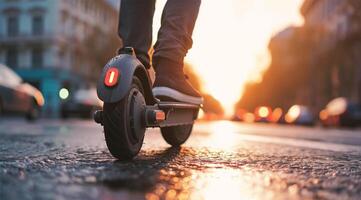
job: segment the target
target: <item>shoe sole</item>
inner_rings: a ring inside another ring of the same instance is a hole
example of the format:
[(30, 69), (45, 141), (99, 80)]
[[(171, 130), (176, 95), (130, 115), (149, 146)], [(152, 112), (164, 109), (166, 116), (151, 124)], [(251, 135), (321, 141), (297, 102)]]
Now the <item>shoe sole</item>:
[(171, 88), (165, 87), (156, 87), (151, 91), (153, 91), (153, 95), (156, 97), (159, 96), (163, 96), (168, 97), (175, 100), (180, 102), (193, 104), (197, 105), (201, 105), (203, 102), (203, 98), (201, 97), (195, 97), (184, 94), (178, 91)]

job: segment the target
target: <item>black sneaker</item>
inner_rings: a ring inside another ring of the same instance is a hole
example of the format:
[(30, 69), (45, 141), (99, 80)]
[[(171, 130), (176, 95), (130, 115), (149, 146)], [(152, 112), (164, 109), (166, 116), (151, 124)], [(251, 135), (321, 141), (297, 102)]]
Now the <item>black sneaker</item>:
[(182, 75), (177, 77), (173, 75), (171, 76), (157, 76), (153, 87), (153, 92), (154, 96), (162, 101), (174, 101), (187, 103), (199, 105), (203, 103), (203, 99), (199, 92), (194, 89), (186, 79), (186, 77), (182, 74)]
[(155, 97), (162, 101), (174, 101), (187, 103), (199, 105), (203, 103), (203, 99), (199, 92), (191, 86), (183, 72), (183, 64), (178, 65), (172, 62), (165, 60), (161, 60), (163, 61), (156, 66), (156, 75), (155, 82), (153, 88), (153, 93)]

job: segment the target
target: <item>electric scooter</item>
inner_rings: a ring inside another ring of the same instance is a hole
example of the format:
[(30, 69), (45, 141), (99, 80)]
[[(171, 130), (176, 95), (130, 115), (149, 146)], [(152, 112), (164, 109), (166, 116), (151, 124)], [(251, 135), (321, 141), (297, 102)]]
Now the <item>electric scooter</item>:
[(200, 106), (186, 103), (174, 102), (163, 102), (154, 97), (152, 90), (152, 84), (148, 72), (142, 63), (137, 59), (133, 48), (129, 47), (125, 47), (121, 51), (119, 55), (109, 61), (103, 69), (99, 80), (97, 84), (97, 92), (99, 99), (104, 102), (103, 109), (94, 113), (94, 118), (95, 122), (103, 126), (107, 146), (111, 154), (116, 158), (120, 160), (127, 160), (131, 159), (137, 155), (142, 147), (145, 133), (147, 128), (160, 128), (161, 133), (166, 142), (173, 146), (179, 146), (186, 142), (192, 132), (194, 121), (197, 119)]

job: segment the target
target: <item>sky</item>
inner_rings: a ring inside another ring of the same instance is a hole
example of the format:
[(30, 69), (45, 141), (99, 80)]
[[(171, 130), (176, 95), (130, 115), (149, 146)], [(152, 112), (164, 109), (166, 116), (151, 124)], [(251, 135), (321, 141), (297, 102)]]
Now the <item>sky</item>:
[[(219, 100), (225, 109), (227, 115), (233, 114), (234, 105), (241, 97), (246, 83), (254, 81), (261, 81), (263, 72), (267, 69), (271, 61), (270, 54), (267, 47), (270, 40), (273, 36), (284, 29), (289, 26), (301, 26), (303, 23), (303, 19), (299, 11), (304, 0), (203, 0), (193, 37), (193, 47), (189, 52), (185, 60), (192, 64), (194, 71), (200, 76), (203, 88), (203, 92), (209, 93)], [(154, 42), (155, 42), (160, 23), (161, 12), (166, 0), (157, 0), (156, 11), (154, 21)], [(120, 0), (107, 0), (117, 7)]]

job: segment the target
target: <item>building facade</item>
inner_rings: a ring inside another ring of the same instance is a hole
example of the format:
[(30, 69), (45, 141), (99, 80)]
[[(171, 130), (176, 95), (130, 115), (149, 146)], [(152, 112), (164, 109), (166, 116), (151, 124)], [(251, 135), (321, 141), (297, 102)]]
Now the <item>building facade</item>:
[(0, 0), (0, 63), (4, 63), (19, 73), (25, 81), (29, 82), (40, 89), (43, 93), (46, 100), (46, 104), (44, 108), (45, 113), (50, 116), (57, 116), (60, 104), (58, 93), (62, 87), (70, 87), (78, 85), (89, 80), (94, 79), (95, 73), (92, 69), (99, 66), (92, 66), (95, 64), (92, 60), (87, 58), (87, 42), (89, 43), (89, 38), (94, 36), (106, 38), (110, 35), (116, 35), (117, 13), (116, 9), (103, 0)]
[(331, 99), (340, 96), (346, 97), (352, 101), (361, 103), (361, 19), (359, 13), (361, 2), (358, 0), (306, 0), (301, 10), (305, 19), (305, 23), (303, 30), (305, 34), (303, 37), (308, 37), (311, 43), (312, 53), (308, 57), (308, 65), (311, 70), (309, 76), (313, 79), (309, 81), (311, 86), (307, 86), (310, 92), (309, 97), (309, 103), (317, 110)]

